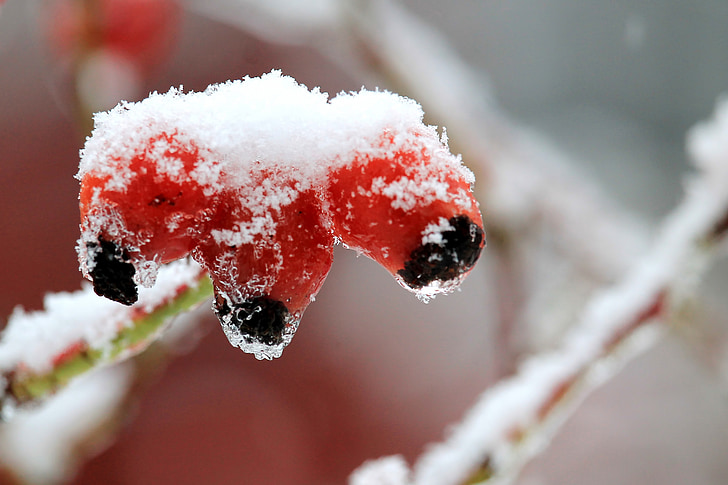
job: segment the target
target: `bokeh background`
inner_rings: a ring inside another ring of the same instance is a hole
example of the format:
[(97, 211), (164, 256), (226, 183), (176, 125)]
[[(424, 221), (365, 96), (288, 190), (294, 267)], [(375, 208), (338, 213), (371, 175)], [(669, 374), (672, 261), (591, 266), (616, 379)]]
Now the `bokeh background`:
[[(72, 484), (338, 484), (366, 459), (402, 453), (411, 463), (429, 442), (438, 441), (481, 391), (500, 377), (493, 323), (497, 318), (495, 263), (488, 250), (459, 292), (423, 305), (372, 262), (337, 247), (333, 269), (317, 300), (311, 305), (291, 346), (274, 362), (261, 362), (230, 347), (211, 312), (203, 313), (197, 342), (156, 368), (129, 409), (114, 442), (106, 442), (72, 479)], [(728, 4), (718, 1), (520, 1), (405, 1), (403, 5), (444, 34), (483, 80), (483, 86), (507, 113), (550, 139), (579, 164), (571, 168), (592, 178), (608, 198), (630, 212), (649, 232), (680, 198), (682, 176), (688, 169), (682, 148), (686, 129), (710, 115), (715, 100), (728, 85)], [(40, 310), (44, 293), (76, 290), (81, 282), (74, 246), (78, 236), (77, 181), (73, 178), (86, 131), (78, 115), (67, 63), (48, 39), (48, 27), (58, 20), (47, 2), (8, 0), (0, 14), (0, 315), (9, 315), (17, 305)], [(674, 334), (635, 362), (586, 401), (545, 453), (528, 466), (519, 484), (727, 484), (728, 410), (720, 378), (705, 370), (696, 350)], [(374, 81), (304, 35), (291, 39), (270, 31), (251, 12), (246, 28), (209, 16), (214, 3), (202, 10), (191, 2), (183, 5), (164, 54), (146, 71), (137, 88), (140, 95), (174, 86), (200, 91), (209, 84), (280, 69), (305, 84), (331, 93), (375, 86)], [(708, 302), (705, 318), (718, 328), (725, 323), (725, 264), (711, 272), (701, 297)]]

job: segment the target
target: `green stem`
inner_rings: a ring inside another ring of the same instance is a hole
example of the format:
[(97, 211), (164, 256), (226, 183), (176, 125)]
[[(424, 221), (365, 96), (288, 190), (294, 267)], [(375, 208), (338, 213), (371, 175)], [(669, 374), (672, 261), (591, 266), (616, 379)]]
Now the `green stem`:
[(171, 318), (198, 305), (212, 296), (213, 292), (212, 281), (205, 275), (199, 281), (197, 285), (186, 288), (175, 297), (162, 304), (151, 312), (134, 319), (129, 326), (122, 327), (114, 339), (104, 349), (82, 348), (45, 373), (39, 374), (31, 374), (23, 372), (17, 372), (7, 376), (8, 396), (13, 398), (18, 404), (27, 404), (38, 401), (56, 392), (67, 385), (71, 380), (99, 366), (123, 360), (146, 349)]

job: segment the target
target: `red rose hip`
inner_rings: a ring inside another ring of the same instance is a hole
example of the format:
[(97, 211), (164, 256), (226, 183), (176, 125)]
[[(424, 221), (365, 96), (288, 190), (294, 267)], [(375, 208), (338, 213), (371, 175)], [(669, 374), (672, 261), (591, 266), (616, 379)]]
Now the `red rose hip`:
[(334, 230), (344, 244), (365, 254), (384, 266), (403, 286), (425, 297), (447, 291), (457, 285), (476, 262), (484, 244), (484, 235), (482, 219), (470, 187), (471, 174), (463, 169), (458, 160), (447, 152), (432, 132), (424, 131), (409, 135), (406, 142), (396, 145), (393, 134), (383, 136), (380, 143), (381, 154), (358, 157), (351, 163), (333, 171), (328, 189)]
[(330, 269), (333, 259), (333, 238), (323, 216), (318, 197), (312, 190), (296, 192), (291, 181), (262, 192), (261, 197), (292, 199), (283, 204), (271, 203), (266, 211), (256, 211), (242, 204), (250, 187), (237, 190), (223, 197), (233, 203), (215, 213), (213, 228), (196, 247), (193, 253), (209, 272), (213, 280), (216, 292), (213, 307), (230, 342), (248, 352), (287, 345), (296, 330), (302, 314), (320, 289)]

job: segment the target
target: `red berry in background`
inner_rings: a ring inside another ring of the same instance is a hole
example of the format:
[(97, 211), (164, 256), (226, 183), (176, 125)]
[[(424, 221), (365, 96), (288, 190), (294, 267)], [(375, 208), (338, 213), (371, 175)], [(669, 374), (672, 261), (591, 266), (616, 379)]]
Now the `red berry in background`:
[(84, 131), (91, 131), (89, 123), (91, 113), (108, 109), (123, 99), (130, 100), (137, 99), (144, 94), (145, 79), (169, 56), (174, 45), (181, 18), (181, 8), (176, 0), (45, 0), (42, 11), (47, 42), (60, 69), (54, 70), (54, 80), (58, 87), (69, 92), (62, 97), (72, 102), (79, 126)]
[(48, 5), (47, 22), (48, 38), (51, 45), (61, 56), (80, 57), (99, 49), (111, 51), (114, 55), (124, 57), (143, 70), (149, 70), (167, 55), (179, 25), (181, 10), (177, 0), (52, 0)]

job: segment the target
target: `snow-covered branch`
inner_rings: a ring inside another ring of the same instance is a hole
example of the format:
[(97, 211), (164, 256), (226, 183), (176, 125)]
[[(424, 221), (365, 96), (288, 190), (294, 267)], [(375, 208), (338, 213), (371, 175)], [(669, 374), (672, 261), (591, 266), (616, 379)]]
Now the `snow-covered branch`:
[[(728, 101), (717, 107), (714, 122), (698, 126), (690, 135), (687, 149), (700, 172), (687, 183), (685, 200), (666, 221), (652, 248), (643, 258), (619, 283), (600, 292), (591, 299), (577, 325), (573, 327), (558, 349), (527, 359), (514, 376), (486, 391), (444, 442), (430, 448), (415, 464), (411, 481), (396, 482), (423, 485), (462, 484), (476, 476), (491, 483), (507, 483), (514, 479), (523, 464), (546, 443), (579, 402), (591, 391), (617, 371), (623, 363), (652, 343), (662, 327), (651, 325), (657, 320), (669, 318), (686, 300), (707, 264), (707, 260), (728, 229), (725, 222), (728, 211)], [(370, 463), (352, 479), (352, 483), (368, 483), (361, 477), (382, 472), (375, 464)], [(383, 463), (391, 468), (390, 460)]]
[(41, 406), (37, 408), (18, 410), (12, 421), (4, 423), (0, 435), (0, 470), (4, 469), (14, 477), (11, 483), (42, 484), (59, 483), (73, 475), (80, 462), (88, 456), (98, 451), (115, 431), (121, 418), (118, 413), (125, 401), (134, 379), (133, 365), (128, 362), (121, 365), (111, 366), (87, 374), (75, 381)]
[(161, 269), (155, 287), (142, 290), (138, 303), (130, 308), (95, 295), (89, 284), (74, 293), (50, 294), (46, 296), (44, 310), (28, 313), (20, 309), (16, 310), (10, 318), (0, 341), (0, 370), (3, 378), (4, 390), (1, 396), (4, 418), (9, 419), (14, 405), (32, 403), (45, 398), (66, 385), (74, 378), (96, 367), (125, 359), (144, 350), (160, 333), (172, 317), (205, 301), (212, 295), (212, 286), (204, 271), (196, 263), (181, 261)]

